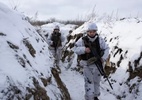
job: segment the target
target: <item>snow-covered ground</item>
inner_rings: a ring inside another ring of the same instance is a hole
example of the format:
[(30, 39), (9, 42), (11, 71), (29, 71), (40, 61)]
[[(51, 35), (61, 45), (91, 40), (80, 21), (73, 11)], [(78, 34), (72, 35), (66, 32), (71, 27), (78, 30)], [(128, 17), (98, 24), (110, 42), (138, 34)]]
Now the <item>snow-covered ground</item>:
[[(48, 45), (44, 36), (47, 33), (51, 33), (55, 25), (59, 25), (62, 33), (65, 37), (68, 35), (68, 31), (74, 28), (75, 25), (64, 25), (56, 22), (54, 23), (50, 23), (41, 27), (41, 31), (42, 37), (36, 32), (36, 28), (30, 25), (25, 16), (21, 14), (16, 11), (10, 9), (6, 6), (0, 3), (0, 60), (0, 100), (7, 100), (8, 96), (13, 94), (10, 89), (10, 86), (16, 86), (21, 92), (20, 96), (24, 98), (29, 91), (27, 91), (27, 87), (31, 88), (35, 88), (35, 85), (33, 83), (33, 78), (35, 78), (38, 84), (47, 91), (47, 93), (51, 100), (56, 100), (57, 98), (61, 100), (61, 92), (57, 85), (55, 80), (52, 75), (51, 70), (53, 67), (53, 57), (48, 49)], [(110, 57), (111, 66), (115, 65), (112, 67), (117, 69), (110, 73), (109, 79), (112, 84), (114, 89), (112, 91), (106, 80), (105, 82), (102, 77), (101, 86), (101, 91), (100, 100), (142, 100), (142, 75), (141, 77), (142, 72), (141, 67), (142, 69), (142, 55), (139, 53), (142, 53), (142, 23), (141, 19), (131, 18), (120, 20), (112, 20), (108, 22), (106, 21), (96, 21), (99, 29), (98, 33), (103, 36), (106, 40), (110, 47), (110, 51), (111, 59)], [(72, 100), (84, 100), (84, 82), (83, 75), (76, 71), (72, 70), (73, 68), (77, 67), (76, 55), (73, 54), (71, 62), (66, 61), (62, 63), (60, 67), (63, 73), (59, 74), (61, 79), (67, 88)], [(72, 35), (79, 34), (77, 33), (85, 32), (85, 25), (89, 23), (87, 22), (77, 29), (73, 31)], [(41, 80), (41, 78), (47, 79), (52, 77), (50, 81), (46, 87)], [(132, 69), (131, 74), (128, 70), (131, 65)], [(72, 39), (67, 45), (71, 42), (75, 42)], [(13, 100), (16, 100), (16, 94)], [(65, 40), (64, 44), (67, 42)], [(136, 66), (136, 61), (138, 62)]]

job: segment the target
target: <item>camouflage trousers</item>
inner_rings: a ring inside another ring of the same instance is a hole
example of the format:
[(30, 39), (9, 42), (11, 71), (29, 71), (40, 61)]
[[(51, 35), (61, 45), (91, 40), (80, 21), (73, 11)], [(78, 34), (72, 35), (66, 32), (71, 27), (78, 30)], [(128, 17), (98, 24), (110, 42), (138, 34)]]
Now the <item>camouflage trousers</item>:
[(84, 61), (84, 65), (83, 63), (84, 67), (84, 69), (83, 74), (84, 72), (85, 87), (85, 100), (94, 100), (94, 97), (98, 97), (100, 94), (100, 87), (101, 75), (97, 68), (95, 64), (90, 65), (88, 66)]
[(56, 63), (58, 67), (59, 65), (59, 63), (61, 59), (62, 49), (61, 48), (57, 48), (56, 52), (55, 49), (50, 49), (50, 50), (52, 54), (55, 59), (55, 63)]

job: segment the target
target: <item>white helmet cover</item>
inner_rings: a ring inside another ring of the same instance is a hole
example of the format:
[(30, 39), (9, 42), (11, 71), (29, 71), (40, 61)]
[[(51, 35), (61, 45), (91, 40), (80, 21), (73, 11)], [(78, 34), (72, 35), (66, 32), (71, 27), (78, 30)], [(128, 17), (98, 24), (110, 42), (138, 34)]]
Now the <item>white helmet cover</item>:
[(96, 30), (97, 32), (98, 28), (97, 25), (94, 23), (89, 23), (87, 29), (87, 31), (92, 30)]
[(54, 31), (56, 29), (60, 30), (59, 26), (57, 24), (54, 28)]

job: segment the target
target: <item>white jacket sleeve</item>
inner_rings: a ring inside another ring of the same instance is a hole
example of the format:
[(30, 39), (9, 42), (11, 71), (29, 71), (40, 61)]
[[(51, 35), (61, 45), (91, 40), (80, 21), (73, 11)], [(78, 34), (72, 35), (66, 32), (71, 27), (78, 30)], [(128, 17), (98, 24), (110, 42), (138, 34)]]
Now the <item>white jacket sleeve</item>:
[(105, 62), (109, 56), (109, 49), (108, 45), (102, 37), (99, 37), (100, 47), (104, 52), (104, 56), (103, 54), (102, 58)]
[(74, 52), (79, 55), (86, 53), (85, 52), (85, 48), (84, 43), (81, 37), (75, 44), (74, 48)]

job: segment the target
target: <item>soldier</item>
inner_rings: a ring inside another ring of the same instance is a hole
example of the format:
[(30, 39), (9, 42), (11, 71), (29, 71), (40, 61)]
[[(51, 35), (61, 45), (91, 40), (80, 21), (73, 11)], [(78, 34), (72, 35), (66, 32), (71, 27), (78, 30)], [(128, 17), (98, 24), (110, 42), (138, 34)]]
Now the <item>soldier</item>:
[(60, 33), (60, 29), (58, 25), (57, 24), (53, 30), (53, 32), (49, 35), (47, 39), (47, 43), (49, 44), (49, 49), (50, 49), (52, 53), (55, 58), (55, 62), (58, 67), (59, 67), (59, 63), (61, 58), (62, 46), (63, 43), (65, 39), (63, 35)]
[[(87, 35), (82, 38), (81, 38), (75, 43), (74, 52), (81, 57), (78, 57), (81, 59), (80, 64), (82, 67), (83, 65), (83, 71), (85, 83), (85, 100), (99, 100), (98, 97), (100, 94), (100, 85), (101, 75), (95, 63), (96, 60), (97, 62), (97, 58), (94, 57), (93, 51), (91, 51), (91, 48), (95, 48), (93, 50), (97, 51), (97, 54), (101, 57), (101, 61), (102, 65), (107, 59), (109, 54), (109, 48), (108, 46), (103, 39), (103, 38), (98, 35), (97, 32), (98, 29), (95, 23), (89, 23), (87, 29)], [(91, 46), (88, 45), (91, 44)], [(99, 65), (98, 67), (100, 67)]]

